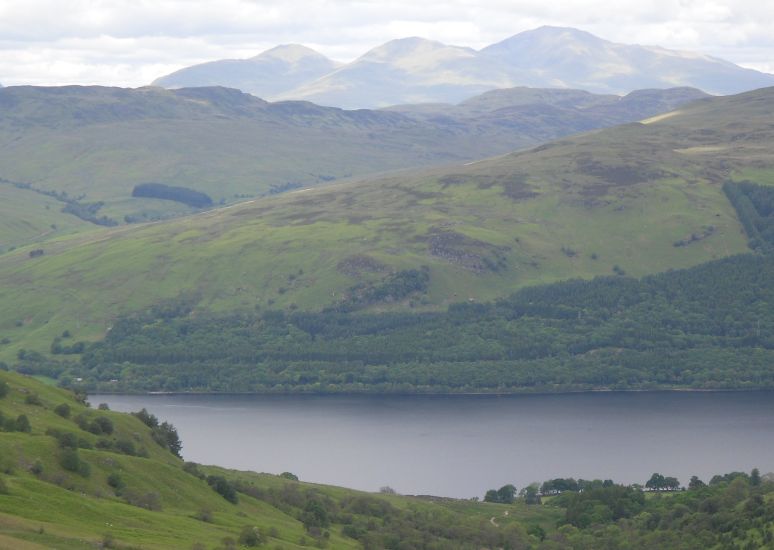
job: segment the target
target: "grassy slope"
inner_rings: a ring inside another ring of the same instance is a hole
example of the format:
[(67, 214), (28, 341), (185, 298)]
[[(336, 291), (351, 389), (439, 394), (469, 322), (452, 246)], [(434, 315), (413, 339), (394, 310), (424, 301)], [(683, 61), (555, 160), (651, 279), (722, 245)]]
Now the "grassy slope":
[[(50, 242), (43, 258), (29, 259), (26, 249), (0, 256), (0, 278), (7, 283), (0, 290), (0, 335), (12, 341), (0, 349), (0, 358), (12, 356), (21, 346), (45, 350), (53, 337), (68, 328), (78, 337), (98, 337), (117, 315), (187, 291), (197, 293), (201, 306), (218, 310), (261, 307), (319, 308), (337, 301), (356, 281), (379, 279), (391, 270), (429, 266), (431, 281), (424, 307), (440, 307), (459, 300), (486, 300), (509, 293), (524, 285), (610, 273), (615, 265), (635, 276), (696, 264), (746, 250), (746, 239), (734, 211), (720, 188), (727, 176), (748, 177), (753, 169), (757, 181), (767, 181), (774, 168), (769, 153), (774, 137), (772, 129), (774, 88), (736, 96), (706, 100), (669, 116), (643, 124), (632, 124), (568, 139), (529, 151), (446, 169), (337, 185), (250, 202), (169, 222), (110, 229)], [(714, 232), (683, 247), (673, 244), (694, 234), (703, 235), (711, 225)], [(483, 262), (504, 260), (504, 268), (492, 271)]]
[[(0, 549), (51, 548), (72, 549), (95, 546), (109, 533), (120, 547), (140, 547), (148, 549), (190, 549), (196, 541), (211, 549), (227, 536), (236, 538), (244, 525), (256, 526), (267, 532), (273, 527), (277, 534), (269, 540), (271, 547), (298, 548), (300, 539), (305, 535), (310, 545), (313, 540), (292, 514), (243, 494), (239, 494), (239, 504), (232, 505), (217, 494), (204, 482), (182, 470), (182, 462), (153, 442), (145, 425), (127, 414), (86, 409), (68, 393), (19, 375), (0, 372), (0, 379), (11, 386), (10, 395), (0, 399), (0, 409), (6, 417), (27, 414), (33, 427), (32, 434), (0, 432), (0, 476), (8, 487), (8, 494), (0, 494)], [(58, 464), (56, 440), (43, 434), (49, 428), (71, 431), (94, 442), (96, 436), (79, 430), (73, 421), (64, 419), (53, 413), (52, 408), (65, 401), (73, 410), (73, 416), (84, 411), (109, 416), (114, 423), (117, 437), (129, 437), (138, 445), (148, 448), (150, 457), (141, 458), (97, 450), (79, 450), (80, 457), (91, 465), (91, 475), (87, 478), (62, 470)], [(505, 507), (445, 500), (438, 502), (395, 496), (379, 496), (401, 510), (413, 508), (424, 511), (447, 509), (462, 516), (487, 518), (502, 513)], [(114, 495), (106, 480), (113, 471), (119, 473), (129, 489), (140, 493), (155, 492), (160, 496), (161, 511), (152, 511), (130, 505)], [(289, 482), (273, 475), (229, 471), (211, 467), (205, 471), (251, 483), (264, 490), (279, 489)], [(517, 504), (509, 508), (513, 517), (526, 524), (538, 523), (549, 529), (559, 516), (559, 510), (530, 508)], [(346, 489), (299, 483), (301, 489), (316, 488), (320, 493), (336, 499), (363, 494)], [(342, 525), (332, 525), (330, 548), (359, 548), (357, 541), (340, 535)], [(211, 510), (214, 521), (204, 522), (194, 518), (202, 508)], [(25, 404), (25, 397), (31, 393), (38, 393), (43, 406)], [(43, 464), (43, 473), (36, 476), (28, 470), (36, 460)]]
[(41, 195), (32, 191), (20, 189), (0, 182), (0, 254), (13, 247), (17, 247), (36, 242), (41, 242), (48, 239), (77, 231), (93, 229), (94, 225), (83, 221), (76, 217), (61, 212), (63, 204), (53, 198)]
[[(149, 219), (189, 213), (190, 209), (168, 201), (131, 199), (132, 188), (140, 182), (157, 181), (195, 188), (228, 203), (265, 193), (277, 185), (313, 186), (335, 178), (480, 158), (534, 145), (559, 136), (632, 120), (659, 113), (703, 95), (696, 90), (663, 90), (643, 103), (573, 91), (561, 92), (561, 102), (538, 90), (504, 90), (495, 101), (485, 98), (482, 104), (446, 108), (429, 116), (378, 111), (345, 111), (298, 102), (269, 103), (234, 90), (206, 88), (173, 91), (151, 88), (133, 90), (95, 87), (67, 87), (55, 88), (13, 87), (0, 90), (0, 177), (83, 198), (84, 202), (105, 201), (105, 206), (99, 213), (122, 223), (125, 215)], [(0, 242), (5, 236), (0, 226)]]

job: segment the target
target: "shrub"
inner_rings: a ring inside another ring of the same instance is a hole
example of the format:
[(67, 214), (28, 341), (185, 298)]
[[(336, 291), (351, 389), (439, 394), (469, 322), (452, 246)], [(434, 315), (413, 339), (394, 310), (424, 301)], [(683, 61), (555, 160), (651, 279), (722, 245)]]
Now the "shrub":
[(181, 457), (182, 443), (176, 430), (173, 425), (167, 422), (164, 422), (153, 429), (152, 436), (154, 440), (162, 447), (167, 449), (180, 459)]
[(134, 444), (132, 441), (125, 439), (120, 439), (115, 444), (115, 448), (122, 453), (132, 456), (136, 455), (136, 452)]
[(66, 448), (61, 452), (59, 460), (60, 466), (64, 469), (68, 471), (74, 472), (78, 472), (81, 463), (79, 455), (76, 449)]
[(100, 403), (98, 406), (98, 410), (107, 411), (109, 411), (109, 405), (106, 403)]
[(203, 508), (199, 510), (195, 518), (203, 522), (207, 522), (208, 523), (213, 521), (213, 513), (211, 509), (207, 508)]
[(213, 475), (207, 477), (207, 482), (213, 489), (215, 491), (228, 501), (234, 504), (238, 503), (238, 498), (236, 490), (232, 484), (222, 476), (211, 476)]
[(198, 464), (194, 462), (185, 462), (183, 466), (183, 470), (187, 473), (196, 477), (203, 480), (207, 477), (198, 469)]
[(126, 490), (123, 495), (126, 502), (132, 505), (147, 509), (153, 511), (159, 511), (162, 509), (160, 497), (158, 493), (152, 492), (141, 494), (134, 491)]
[(2, 477), (0, 477), (0, 494), (9, 494), (9, 490), (7, 485)]
[(3, 398), (7, 396), (10, 390), (10, 388), (6, 381), (1, 381), (0, 379), (0, 398)]
[(157, 417), (149, 412), (144, 408), (139, 411), (130, 413), (134, 416), (143, 422), (147, 426), (151, 428), (156, 428), (159, 424)]
[(316, 499), (310, 499), (307, 502), (301, 515), (300, 520), (308, 530), (315, 528), (324, 528), (330, 526), (330, 519), (327, 511), (323, 503)]
[(112, 421), (108, 418), (104, 416), (99, 416), (92, 422), (92, 426), (98, 427), (98, 432), (92, 429), (88, 430), (98, 434), (102, 433), (110, 435), (114, 432), (114, 427)]
[(15, 422), (15, 431), (22, 432), (31, 433), (31, 425), (27, 416), (22, 414), (18, 416)]
[(113, 472), (107, 476), (107, 484), (114, 489), (116, 494), (119, 495), (121, 491), (125, 488), (125, 484), (123, 480), (117, 472)]
[(30, 472), (37, 476), (41, 475), (44, 471), (44, 467), (40, 460), (36, 460), (30, 468)]
[(78, 448), (78, 440), (77, 436), (73, 433), (69, 432), (65, 432), (58, 435), (57, 439), (60, 447), (74, 449)]
[(89, 428), (90, 427), (89, 420), (85, 413), (80, 413), (82, 414), (77, 415), (74, 420), (79, 427), (81, 429), (85, 431), (90, 431)]
[(295, 481), (299, 481), (299, 477), (294, 474), (290, 472), (284, 472), (279, 475), (279, 477), (290, 480)]
[(67, 419), (70, 417), (71, 411), (70, 406), (65, 403), (61, 403), (54, 408), (54, 412), (61, 417)]
[(42, 402), (40, 399), (39, 395), (36, 393), (29, 393), (25, 398), (25, 403), (29, 405), (42, 406)]
[(249, 526), (242, 527), (238, 541), (241, 545), (249, 547), (255, 547), (264, 543), (265, 541), (259, 530), (255, 527)]

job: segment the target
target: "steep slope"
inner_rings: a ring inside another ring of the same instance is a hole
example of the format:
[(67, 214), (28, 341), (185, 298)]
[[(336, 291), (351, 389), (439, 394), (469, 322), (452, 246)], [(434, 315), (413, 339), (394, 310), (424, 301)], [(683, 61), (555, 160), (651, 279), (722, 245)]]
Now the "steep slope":
[[(456, 103), (487, 90), (520, 86), (582, 89), (598, 93), (622, 94), (645, 88), (696, 87), (712, 94), (731, 94), (774, 85), (774, 76), (738, 66), (726, 61), (698, 53), (676, 51), (654, 46), (617, 44), (576, 29), (547, 26), (521, 33), (478, 51), (414, 37), (395, 40), (373, 49), (352, 62), (283, 90), (277, 88), (264, 97), (272, 99), (306, 100), (321, 104), (349, 108), (371, 108), (417, 102)], [(206, 77), (174, 81), (179, 85), (199, 86), (216, 84), (241, 87), (236, 79), (213, 79), (208, 72)], [(163, 77), (155, 82), (168, 87), (171, 77)]]
[[(257, 547), (288, 550), (309, 547), (338, 549), (407, 547), (434, 550), (467, 550), (487, 548), (558, 549), (611, 547), (656, 548), (714, 548), (729, 544), (744, 548), (761, 548), (773, 527), (768, 505), (774, 492), (771, 474), (737, 472), (712, 477), (707, 484), (693, 479), (688, 491), (670, 492), (648, 499), (640, 487), (615, 485), (599, 480), (554, 479), (543, 482), (543, 492), (566, 486), (566, 492), (541, 499), (534, 494), (542, 487), (536, 483), (528, 489), (532, 499), (517, 496), (508, 503), (498, 503), (498, 490), (487, 494), (489, 502), (369, 493), (296, 481), (291, 474), (275, 475), (241, 472), (183, 462), (162, 448), (154, 437), (154, 430), (135, 416), (85, 407), (74, 395), (25, 377), (0, 371), (0, 386), (7, 391), (0, 398), (4, 421), (0, 433), (0, 550), (24, 550), (104, 548), (171, 550)], [(640, 519), (656, 516), (681, 518), (681, 522), (663, 521), (656, 527)], [(19, 415), (29, 419), (30, 431), (17, 431)], [(97, 419), (113, 433), (94, 434)]]
[(110, 229), (49, 243), (42, 257), (29, 258), (25, 249), (0, 256), (0, 332), (8, 341), (0, 353), (9, 358), (21, 348), (47, 349), (53, 338), (67, 328), (79, 338), (100, 337), (118, 314), (182, 295), (197, 308), (223, 311), (262, 308), (314, 309), (349, 303), (378, 310), (399, 307), (436, 308), (464, 300), (482, 301), (502, 296), (528, 284), (624, 272), (635, 276), (693, 265), (747, 250), (746, 236), (721, 186), (729, 177), (772, 183), (774, 170), (770, 152), (774, 137), (774, 88), (730, 97), (705, 99), (665, 116), (549, 143), (533, 150), (453, 167), (334, 185), (254, 201), (169, 222)]
[[(535, 524), (551, 530), (561, 515), (558, 510), (527, 507), (522, 501), (506, 507), (493, 504), (369, 494), (346, 489), (298, 482), (287, 476), (239, 472), (185, 462), (167, 451), (162, 429), (152, 427), (154, 419), (89, 408), (72, 394), (19, 375), (0, 371), (0, 414), (0, 549), (9, 550), (112, 548), (180, 549), (266, 547), (292, 549), (312, 546), (342, 549), (369, 547), (383, 548), (391, 539), (418, 540), (432, 548), (479, 548), (485, 545), (528, 544), (527, 527)], [(513, 515), (500, 529), (488, 523), (487, 518), (507, 510)], [(18, 417), (25, 416), (29, 430), (23, 429)]]
[(277, 46), (249, 59), (239, 60), (223, 60), (200, 64), (185, 68), (155, 80), (151, 85), (167, 88), (177, 88), (211, 86), (221, 86), (239, 89), (265, 99), (270, 99), (283, 92), (319, 78), (335, 70), (340, 65), (308, 47), (295, 44)]
[[(599, 108), (616, 112), (607, 118), (602, 112), (577, 114), (575, 94), (569, 93), (560, 111), (536, 91), (513, 94), (516, 101), (515, 95), (533, 94), (529, 109), (509, 112), (482, 107), (474, 113), (464, 109), (432, 117), (421, 117), (406, 113), (378, 111), (346, 111), (300, 102), (269, 103), (233, 89), (202, 88), (168, 91), (154, 88), (130, 89), (91, 87), (36, 88), (14, 87), (0, 90), (0, 178), (28, 184), (32, 190), (47, 193), (83, 217), (106, 224), (160, 219), (193, 211), (184, 203), (132, 196), (135, 185), (150, 182), (189, 188), (209, 195), (215, 203), (230, 203), (247, 198), (325, 183), (340, 178), (402, 168), (471, 160), (523, 148), (570, 133), (642, 118), (642, 108), (631, 112), (614, 98), (604, 98)], [(657, 93), (666, 103), (654, 103), (647, 116), (655, 115), (701, 94), (666, 91)], [(0, 248), (26, 243), (23, 233), (16, 235), (0, 226)], [(17, 209), (18, 223), (25, 223), (36, 214)], [(594, 100), (596, 96), (580, 94), (578, 106)], [(30, 238), (42, 232), (37, 227), (28, 234)], [(502, 99), (499, 106), (507, 105), (510, 99)], [(540, 116), (543, 106), (551, 112)]]

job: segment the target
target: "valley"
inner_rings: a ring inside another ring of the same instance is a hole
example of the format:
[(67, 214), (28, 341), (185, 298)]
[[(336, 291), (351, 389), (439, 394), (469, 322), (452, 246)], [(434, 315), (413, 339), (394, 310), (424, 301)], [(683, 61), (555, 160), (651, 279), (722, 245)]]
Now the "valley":
[(103, 1), (61, 2), (9, 0), (0, 6), (0, 193), (0, 550), (235, 550), (239, 548), (403, 550), (774, 550), (774, 276), (774, 87), (770, 51), (771, 9), (764, 4), (700, 3), (539, 5), (527, 2), (253, 2)]

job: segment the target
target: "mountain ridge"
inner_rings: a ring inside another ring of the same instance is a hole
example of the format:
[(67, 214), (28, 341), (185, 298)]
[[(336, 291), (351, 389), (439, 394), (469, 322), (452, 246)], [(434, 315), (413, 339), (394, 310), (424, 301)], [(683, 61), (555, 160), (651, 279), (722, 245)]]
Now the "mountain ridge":
[[(730, 62), (700, 53), (671, 50), (663, 47), (613, 43), (582, 30), (563, 27), (544, 26), (539, 28), (522, 32), (476, 51), (472, 48), (449, 45), (419, 37), (399, 38), (375, 47), (352, 61), (280, 91), (259, 85), (243, 87), (243, 91), (271, 100), (308, 100), (316, 103), (347, 108), (376, 108), (408, 103), (456, 103), (489, 90), (519, 86), (567, 88), (619, 95), (646, 88), (696, 87), (711, 94), (722, 95), (738, 93), (774, 84), (774, 75), (740, 67)], [(240, 83), (226, 75), (208, 73), (207, 77), (176, 81), (168, 76), (156, 80), (153, 84), (171, 87), (184, 85), (191, 86), (214, 83), (240, 88)], [(195, 65), (174, 74), (185, 75), (204, 70), (202, 65)]]
[(339, 64), (310, 48), (297, 44), (287, 44), (274, 47), (248, 59), (233, 59), (212, 61), (179, 70), (154, 80), (152, 85), (170, 88), (181, 88), (194, 86), (222, 86), (224, 76), (231, 87), (247, 91), (259, 87), (264, 91), (263, 95), (271, 96), (284, 90), (318, 78), (337, 69)]
[[(5, 201), (0, 203), (0, 250), (62, 235), (66, 229), (88, 229), (88, 224), (67, 216), (53, 216), (45, 209), (72, 203), (70, 210), (110, 224), (152, 220), (193, 212), (188, 206), (170, 201), (132, 198), (133, 187), (145, 183), (162, 183), (208, 194), (214, 202), (228, 204), (255, 197), (330, 183), (335, 180), (412, 167), (467, 161), (533, 146), (552, 138), (656, 115), (705, 96), (697, 90), (657, 90), (642, 108), (613, 97), (558, 91), (549, 94), (534, 90), (501, 91), (495, 100), (475, 107), (443, 107), (441, 113), (379, 110), (348, 111), (299, 101), (270, 103), (238, 90), (218, 87), (166, 90), (150, 87), (135, 89), (69, 86), (68, 87), (5, 87), (0, 92), (0, 184)], [(547, 95), (561, 95), (565, 100), (551, 105)], [(581, 108), (588, 103), (597, 103), (596, 111)]]

